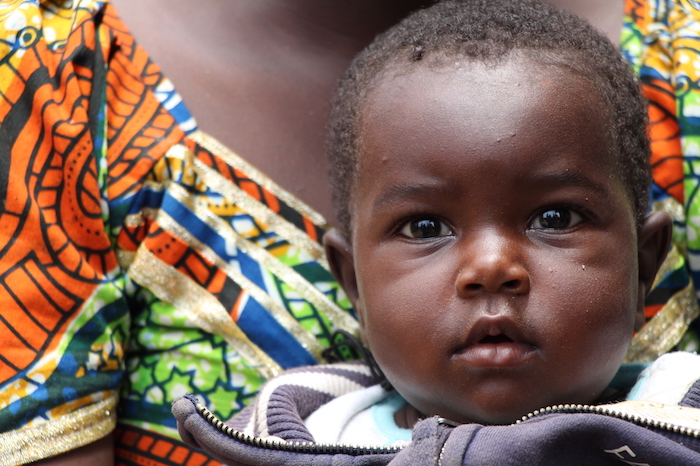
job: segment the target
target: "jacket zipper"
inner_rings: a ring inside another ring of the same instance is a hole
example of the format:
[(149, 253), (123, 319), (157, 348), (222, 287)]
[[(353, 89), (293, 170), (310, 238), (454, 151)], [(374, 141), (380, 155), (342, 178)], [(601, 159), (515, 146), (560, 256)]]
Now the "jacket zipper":
[[(355, 456), (381, 454), (395, 454), (402, 450), (401, 446), (394, 447), (380, 446), (365, 446), (346, 444), (319, 444), (311, 442), (292, 442), (264, 439), (246, 434), (230, 427), (220, 420), (201, 403), (196, 403), (196, 410), (214, 427), (229, 437), (244, 444), (261, 448), (299, 453), (322, 454), (343, 454)], [(551, 406), (534, 411), (522, 417), (516, 424), (544, 415), (562, 413), (598, 414), (617, 418), (644, 427), (650, 427), (696, 438), (700, 438), (700, 429), (696, 429), (650, 418), (616, 409), (611, 405), (600, 405), (562, 404), (564, 405)], [(438, 423), (451, 427), (455, 427), (459, 424), (444, 418), (439, 418)], [(438, 465), (442, 463), (445, 445), (443, 445), (438, 460)]]
[(396, 454), (404, 447), (378, 446), (365, 446), (346, 444), (319, 444), (311, 442), (290, 442), (278, 440), (270, 440), (252, 436), (232, 428), (217, 418), (213, 413), (200, 403), (196, 403), (196, 410), (215, 428), (229, 437), (246, 445), (273, 450), (299, 453), (322, 454), (342, 454), (355, 456), (383, 454)]
[(614, 405), (600, 405), (562, 404), (564, 405), (551, 406), (534, 411), (524, 416), (519, 420), (514, 423), (517, 424), (542, 415), (561, 413), (571, 413), (594, 414), (603, 415), (620, 419), (644, 427), (648, 427), (689, 436), (696, 438), (700, 438), (700, 429), (695, 429), (691, 427), (683, 426), (615, 409)]
[[(700, 438), (700, 429), (695, 429), (666, 422), (622, 411), (614, 408), (614, 405), (602, 405), (562, 404), (564, 405), (551, 406), (536, 410), (524, 416), (513, 424), (518, 424), (537, 417), (550, 414), (567, 413), (595, 414), (613, 417), (644, 427), (649, 427), (689, 436), (696, 438)], [(442, 465), (446, 445), (443, 446), (438, 459), (438, 466)], [(456, 424), (441, 418), (439, 423), (455, 428)]]

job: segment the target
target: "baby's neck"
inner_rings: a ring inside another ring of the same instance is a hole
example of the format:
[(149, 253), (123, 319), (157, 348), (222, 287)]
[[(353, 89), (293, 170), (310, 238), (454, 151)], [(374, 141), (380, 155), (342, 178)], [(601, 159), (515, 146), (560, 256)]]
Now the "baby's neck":
[(407, 404), (394, 414), (394, 419), (398, 427), (406, 429), (412, 429), (419, 420), (420, 420), (426, 417), (416, 409), (416, 408), (409, 404)]
[[(398, 427), (406, 429), (412, 429), (418, 421), (426, 418), (426, 416), (419, 411), (413, 406), (407, 403), (394, 414), (394, 421)], [(627, 391), (615, 389), (608, 387), (593, 404), (599, 404), (619, 402), (624, 400), (627, 393)], [(523, 413), (524, 415), (528, 413)]]

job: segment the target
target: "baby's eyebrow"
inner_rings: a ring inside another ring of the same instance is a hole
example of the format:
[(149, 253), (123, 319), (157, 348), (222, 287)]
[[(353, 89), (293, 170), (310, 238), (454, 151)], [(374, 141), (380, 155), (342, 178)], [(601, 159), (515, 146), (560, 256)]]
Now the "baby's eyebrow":
[(375, 200), (374, 207), (378, 209), (397, 202), (419, 198), (424, 198), (428, 192), (433, 195), (449, 195), (448, 185), (437, 180), (431, 183), (418, 183), (412, 184), (406, 183), (396, 184), (391, 186), (383, 192), (381, 196)]
[(546, 173), (534, 175), (531, 180), (539, 185), (545, 185), (549, 184), (555, 186), (580, 186), (591, 190), (600, 195), (609, 195), (609, 189), (604, 185), (590, 178), (581, 172), (575, 171), (565, 171), (567, 172)]
[[(388, 187), (374, 203), (374, 209), (380, 209), (401, 201), (423, 199), (429, 194), (433, 196), (454, 196), (455, 192), (450, 189), (450, 184), (437, 179), (431, 182), (405, 183), (396, 184)], [(573, 186), (585, 188), (600, 196), (607, 196), (611, 192), (605, 185), (598, 182), (578, 171), (563, 171), (565, 172), (535, 173), (524, 179), (526, 185), (534, 185), (538, 187), (560, 187)]]

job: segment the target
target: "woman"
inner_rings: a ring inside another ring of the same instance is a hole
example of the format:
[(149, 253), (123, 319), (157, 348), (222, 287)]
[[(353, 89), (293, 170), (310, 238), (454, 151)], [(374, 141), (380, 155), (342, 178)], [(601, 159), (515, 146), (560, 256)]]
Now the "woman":
[[(173, 82), (201, 127), (209, 134), (256, 166), (267, 176), (253, 180), (255, 186), (265, 185), (270, 178), (329, 219), (333, 218), (324, 149), (325, 125), (328, 102), (336, 81), (354, 55), (378, 33), (414, 9), (429, 3), (425, 1), (385, 1), (329, 2), (322, 0), (291, 2), (280, 0), (231, 2), (224, 0), (209, 1), (206, 8), (196, 8), (191, 2), (155, 0), (144, 3), (133, 0), (114, 0), (115, 6), (138, 40)], [(166, 393), (157, 398), (157, 391), (139, 393), (139, 380), (149, 375), (143, 368), (155, 363), (138, 353), (155, 350), (147, 345), (149, 319), (173, 317), (152, 312), (157, 306), (148, 301), (148, 313), (133, 310), (131, 357), (127, 356), (126, 388), (122, 392), (120, 423), (116, 436), (118, 464), (127, 464), (145, 453), (133, 439), (137, 434), (145, 445), (149, 436), (152, 445), (170, 443), (173, 436), (156, 425), (162, 414), (158, 407), (167, 405), (174, 393)], [(623, 12), (623, 2), (568, 0), (551, 1), (585, 17), (618, 42)], [(114, 458), (111, 435), (81, 448), (47, 460), (45, 464), (111, 464)], [(184, 136), (185, 146), (195, 152), (204, 145), (203, 151), (217, 152), (207, 136)], [(184, 460), (174, 454), (182, 446), (173, 442), (169, 450), (149, 450), (160, 462), (178, 464)], [(147, 285), (139, 299), (168, 302), (160, 297), (153, 298)], [(157, 355), (162, 360), (181, 348), (174, 344)], [(210, 404), (221, 404), (220, 399), (213, 395)], [(65, 450), (48, 451), (47, 457)], [(142, 276), (138, 287), (150, 279)], [(235, 407), (222, 412), (225, 418)], [(159, 237), (151, 251), (157, 252)], [(271, 188), (277, 198), (284, 195)], [(184, 452), (185, 457), (192, 458), (193, 452)], [(257, 381), (248, 384), (254, 390)], [(161, 340), (166, 331), (157, 334)], [(304, 208), (293, 203), (292, 208)]]

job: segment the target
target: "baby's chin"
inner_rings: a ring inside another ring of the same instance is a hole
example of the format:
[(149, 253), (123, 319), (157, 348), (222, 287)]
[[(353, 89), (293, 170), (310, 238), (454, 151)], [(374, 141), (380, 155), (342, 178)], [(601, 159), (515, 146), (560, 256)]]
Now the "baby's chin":
[(449, 420), (459, 424), (464, 424), (473, 423), (485, 425), (509, 425), (514, 423), (533, 411), (538, 408), (532, 408), (534, 409), (518, 410), (503, 412), (475, 412), (465, 413), (445, 412), (446, 415), (437, 414), (438, 416)]
[(419, 390), (415, 390), (416, 384), (403, 386), (399, 383), (393, 383), (394, 387), (413, 408), (418, 420), (436, 416), (461, 424), (474, 423), (484, 425), (510, 425), (526, 417), (531, 413), (544, 408), (561, 405), (586, 405), (617, 401), (621, 393), (616, 392), (615, 396), (610, 397), (606, 390), (609, 384), (607, 378), (600, 377), (583, 387), (579, 384), (570, 384), (563, 387), (557, 386), (554, 380), (549, 379), (546, 383), (530, 384), (508, 378), (494, 378), (483, 379), (462, 389), (454, 385), (449, 386), (447, 390), (439, 391), (439, 387), (421, 385)]
[[(416, 411), (415, 421), (429, 417), (436, 416), (443, 418), (458, 424), (465, 424), (474, 423), (484, 425), (511, 425), (535, 411), (550, 406), (554, 406), (568, 403), (554, 400), (549, 400), (541, 403), (526, 403), (516, 406), (507, 404), (505, 405), (499, 404), (492, 406), (469, 410), (463, 410), (452, 407), (442, 406), (436, 409), (422, 411), (410, 405), (404, 408), (409, 412)], [(590, 403), (571, 402), (568, 404), (588, 404)]]
[(514, 410), (500, 411), (496, 412), (492, 411), (465, 412), (443, 407), (436, 409), (430, 409), (420, 410), (411, 404), (407, 404), (395, 414), (395, 420), (398, 427), (411, 429), (419, 421), (433, 416), (437, 416), (448, 420), (458, 424), (463, 424), (474, 423), (486, 425), (509, 425), (519, 420), (528, 414), (532, 410)]

